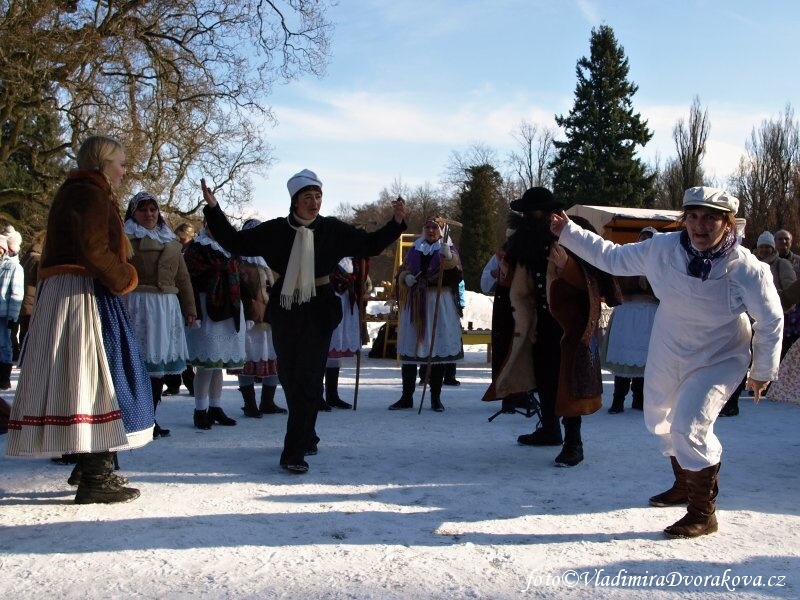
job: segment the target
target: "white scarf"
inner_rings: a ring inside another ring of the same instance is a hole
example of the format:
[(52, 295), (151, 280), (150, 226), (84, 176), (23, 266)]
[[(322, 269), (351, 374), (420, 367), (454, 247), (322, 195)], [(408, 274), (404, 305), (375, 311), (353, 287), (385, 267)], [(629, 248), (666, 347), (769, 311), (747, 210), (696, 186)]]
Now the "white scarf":
[(130, 217), (125, 223), (125, 233), (132, 236), (137, 239), (141, 239), (147, 237), (160, 243), (165, 244), (177, 238), (173, 232), (164, 224), (157, 225), (152, 229), (148, 229), (137, 223)]
[(293, 218), (301, 225), (298, 227), (293, 226), (288, 216), (287, 222), (296, 232), (287, 267), (282, 288), (280, 302), (283, 308), (290, 310), (293, 303), (302, 304), (309, 301), (316, 294), (314, 264), (314, 232), (306, 226), (312, 223), (314, 219), (308, 220), (301, 219), (294, 213)]

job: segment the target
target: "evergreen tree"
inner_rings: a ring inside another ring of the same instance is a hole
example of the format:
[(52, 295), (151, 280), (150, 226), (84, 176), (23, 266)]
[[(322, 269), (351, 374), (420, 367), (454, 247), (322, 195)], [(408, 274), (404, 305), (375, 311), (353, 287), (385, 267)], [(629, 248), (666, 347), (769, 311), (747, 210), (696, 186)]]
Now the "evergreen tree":
[(480, 290), (480, 279), (483, 268), (496, 249), (494, 210), (503, 183), (502, 178), (495, 168), (488, 164), (466, 168), (467, 178), (460, 196), (460, 219), (463, 224), (459, 250), (464, 271), (465, 286), (469, 290)]
[(633, 112), (632, 97), (639, 87), (627, 80), (629, 69), (628, 61), (611, 28), (604, 25), (592, 30), (590, 46), (591, 57), (579, 59), (576, 69), (577, 79), (574, 105), (568, 116), (556, 116), (556, 123), (565, 130), (566, 141), (555, 141), (556, 157), (551, 165), (554, 170), (554, 194), (568, 205), (578, 203), (613, 206), (647, 207), (654, 201), (653, 176), (648, 176), (643, 162), (636, 156), (637, 146), (644, 146), (653, 136), (638, 113)]

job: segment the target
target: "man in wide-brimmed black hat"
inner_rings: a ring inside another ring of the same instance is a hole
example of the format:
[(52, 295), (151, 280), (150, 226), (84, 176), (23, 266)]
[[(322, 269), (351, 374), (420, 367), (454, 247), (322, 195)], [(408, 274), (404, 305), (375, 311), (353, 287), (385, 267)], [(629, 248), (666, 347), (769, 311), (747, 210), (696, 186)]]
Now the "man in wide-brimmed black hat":
[(564, 446), (555, 461), (558, 466), (575, 466), (584, 459), (580, 431), (580, 417), (568, 417), (564, 418), (565, 434), (563, 438), (556, 411), (560, 366), (560, 346), (563, 330), (550, 312), (547, 291), (548, 258), (555, 238), (549, 230), (550, 215), (563, 209), (565, 205), (556, 199), (551, 191), (543, 187), (534, 187), (527, 190), (522, 197), (511, 202), (508, 220), (509, 234), (506, 244), (506, 258), (501, 266), (498, 287), (505, 286), (509, 309), (513, 312), (515, 324), (505, 361), (501, 358), (503, 367), (485, 396), (485, 400), (514, 398), (527, 393), (536, 387), (541, 409), (541, 421), (533, 433), (518, 436), (519, 444), (534, 446)]

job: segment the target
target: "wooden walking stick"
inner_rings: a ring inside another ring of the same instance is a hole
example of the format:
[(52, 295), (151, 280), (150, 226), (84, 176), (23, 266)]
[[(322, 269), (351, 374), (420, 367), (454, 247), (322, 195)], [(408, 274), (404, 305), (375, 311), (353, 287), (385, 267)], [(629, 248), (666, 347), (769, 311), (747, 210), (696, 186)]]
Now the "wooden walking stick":
[(356, 294), (356, 299), (359, 312), (359, 329), (358, 334), (360, 344), (356, 354), (356, 371), (354, 392), (353, 411), (357, 410), (357, 403), (360, 378), (361, 358), (363, 342), (362, 335), (365, 317), (364, 313), (366, 308), (362, 300), (366, 283), (366, 258), (359, 258), (359, 277), (361, 280), (358, 286), (358, 290)]

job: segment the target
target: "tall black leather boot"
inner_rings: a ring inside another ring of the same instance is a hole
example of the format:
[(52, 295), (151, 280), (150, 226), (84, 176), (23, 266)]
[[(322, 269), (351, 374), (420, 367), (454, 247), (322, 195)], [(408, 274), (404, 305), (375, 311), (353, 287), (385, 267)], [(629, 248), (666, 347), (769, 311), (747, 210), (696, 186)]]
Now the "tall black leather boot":
[(127, 502), (139, 497), (140, 493), (138, 489), (123, 487), (113, 473), (113, 460), (111, 452), (100, 452), (102, 453), (81, 454), (79, 460), (81, 467), (81, 477), (75, 497), (75, 504), (112, 503)]
[(607, 410), (611, 414), (616, 414), (624, 412), (624, 402), (629, 390), (631, 386), (631, 378), (615, 376), (614, 381), (614, 386), (612, 406)]
[(431, 406), (432, 410), (436, 412), (444, 412), (444, 407), (441, 401), (441, 393), (445, 371), (445, 366), (442, 364), (434, 364), (431, 368), (430, 380)]
[(412, 363), (403, 363), (401, 366), (402, 388), (402, 394), (400, 399), (396, 402), (389, 406), (389, 410), (396, 410), (409, 409), (413, 408), (413, 395), (416, 383), (417, 364)]
[(262, 414), (287, 414), (287, 409), (280, 407), (274, 403), (274, 398), (277, 386), (271, 385), (266, 385), (262, 384), (259, 409)]
[(240, 386), (238, 389), (243, 397), (244, 405), (242, 409), (246, 417), (255, 418), (262, 418), (262, 415), (256, 404), (254, 384), (250, 383), (251, 384)]
[[(154, 410), (154, 414), (161, 401), (163, 386), (163, 378), (150, 377), (151, 387), (153, 399)], [(154, 422), (153, 439), (157, 439), (160, 437), (168, 437), (170, 434), (170, 430), (161, 428), (157, 422)]]
[(584, 458), (582, 441), (581, 436), (581, 416), (575, 417), (565, 417), (562, 419), (564, 426), (564, 443), (561, 453), (556, 457), (555, 462), (556, 466), (563, 467), (572, 467), (582, 462)]
[(326, 368), (325, 375), (325, 392), (327, 404), (331, 407), (343, 409), (352, 409), (352, 404), (344, 401), (339, 397), (338, 392), (339, 368)]
[(11, 377), (12, 365), (11, 363), (0, 363), (0, 390), (6, 390), (10, 389), (11, 385), (10, 378)]

